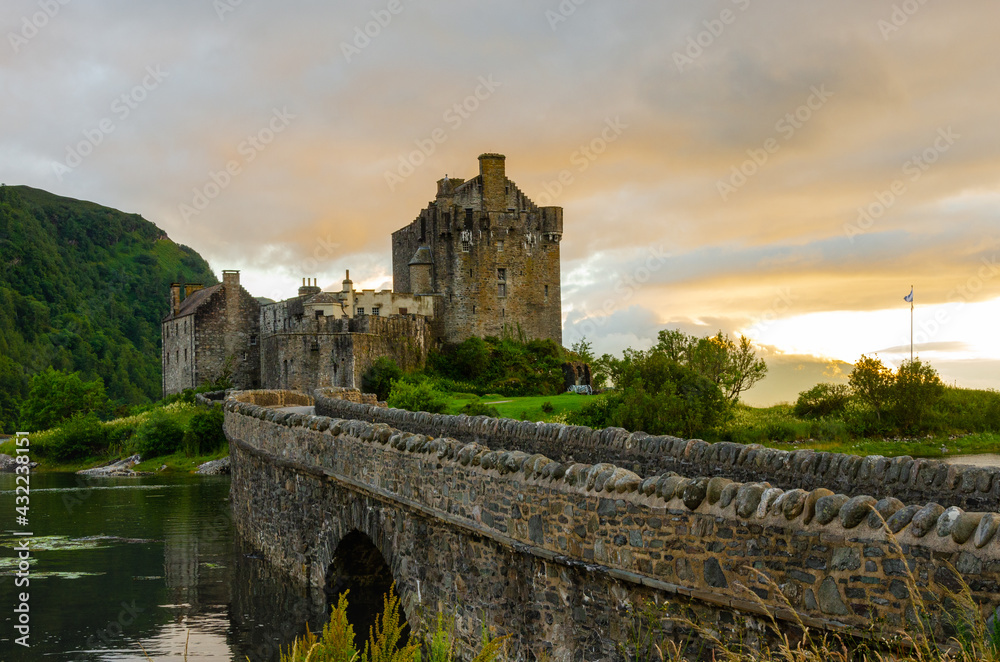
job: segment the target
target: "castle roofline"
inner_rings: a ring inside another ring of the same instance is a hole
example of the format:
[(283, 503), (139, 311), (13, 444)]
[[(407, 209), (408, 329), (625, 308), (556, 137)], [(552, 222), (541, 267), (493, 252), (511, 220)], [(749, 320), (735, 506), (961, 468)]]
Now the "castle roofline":
[(192, 293), (181, 302), (178, 312), (175, 314), (172, 313), (163, 318), (162, 322), (165, 322), (184, 317), (194, 314), (200, 306), (209, 300), (213, 294), (222, 288), (224, 284), (217, 284), (210, 287), (198, 290)]

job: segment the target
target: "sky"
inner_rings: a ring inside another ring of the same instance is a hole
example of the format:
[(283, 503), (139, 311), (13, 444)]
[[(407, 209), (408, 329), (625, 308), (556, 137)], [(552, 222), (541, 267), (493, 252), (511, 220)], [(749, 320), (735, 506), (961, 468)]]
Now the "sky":
[(705, 336), (720, 331), (752, 338), (772, 370), (744, 399), (756, 405), (790, 400), (817, 381), (843, 381), (860, 355), (877, 353), (890, 366), (910, 357), (911, 310), (903, 298), (914, 288), (914, 352), (934, 365), (949, 385), (1000, 389), (1000, 182), (1000, 50), (995, 2), (922, 0), (824, 2), (521, 0), (455, 2), (391, 0), (348, 2), (236, 0), (5, 0), (0, 12), (5, 43), (0, 44), (0, 179), (141, 214), (205, 257), (216, 271), (238, 269), (252, 294), (277, 299), (291, 297), (304, 276), (337, 290), (346, 268), (359, 288), (391, 284), (390, 233), (412, 221), (434, 196), (438, 178), (477, 176), (479, 153), (505, 153), (508, 175), (535, 203), (564, 207), (562, 254), (564, 345), (587, 338), (598, 353), (649, 347), (665, 327)]

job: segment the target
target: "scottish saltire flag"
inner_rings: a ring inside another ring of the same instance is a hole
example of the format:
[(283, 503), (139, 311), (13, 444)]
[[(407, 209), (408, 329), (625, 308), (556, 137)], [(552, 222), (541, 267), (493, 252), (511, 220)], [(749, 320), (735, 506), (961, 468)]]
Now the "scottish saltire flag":
[(913, 289), (911, 285), (911, 291), (908, 295), (904, 297), (904, 301), (913, 303)]

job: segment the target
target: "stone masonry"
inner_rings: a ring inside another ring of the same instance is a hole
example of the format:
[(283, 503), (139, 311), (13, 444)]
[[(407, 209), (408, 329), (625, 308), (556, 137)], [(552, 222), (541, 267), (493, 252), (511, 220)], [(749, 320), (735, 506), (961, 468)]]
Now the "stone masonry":
[(435, 319), (434, 334), (446, 342), (457, 343), (471, 336), (501, 336), (505, 329), (515, 332), (519, 329), (529, 338), (551, 339), (561, 345), (560, 242), (563, 231), (563, 210), (559, 207), (537, 207), (505, 174), (505, 156), (497, 154), (480, 155), (480, 175), (470, 180), (445, 178), (438, 182), (437, 196), (412, 223), (392, 234), (393, 283), (395, 292), (418, 294), (425, 287), (440, 298), (441, 311)]
[[(951, 634), (947, 613), (955, 610), (949, 594), (966, 582), (986, 614), (1000, 603), (1000, 515), (920, 502), (905, 504), (895, 497), (847, 496), (824, 488), (783, 490), (766, 482), (741, 483), (708, 474), (664, 472), (642, 475), (614, 464), (559, 461), (520, 446), (527, 432), (504, 420), (473, 442), (402, 431), (375, 419), (397, 411), (348, 402), (365, 416), (337, 418), (286, 413), (259, 406), (255, 395), (234, 393), (226, 403), (225, 429), (233, 448), (233, 514), (240, 534), (271, 561), (302, 582), (322, 586), (339, 541), (354, 530), (371, 538), (390, 566), (407, 615), (418, 630), (429, 626), (439, 608), (456, 617), (456, 635), (465, 651), (477, 641), (482, 622), (512, 636), (516, 652), (524, 660), (545, 650), (557, 660), (617, 660), (616, 643), (624, 640), (631, 623), (630, 609), (653, 597), (688, 610), (726, 639), (747, 636), (740, 624), (770, 612), (781, 622), (855, 635), (887, 633), (915, 618), (912, 596), (918, 590), (929, 611), (931, 631), (941, 641)], [(457, 429), (487, 420), (458, 416), (436, 422)], [(317, 409), (326, 408), (344, 392), (317, 393)], [(622, 447), (630, 441), (611, 431), (594, 431)], [(567, 430), (534, 428), (560, 435)], [(689, 451), (704, 442), (687, 442)]]

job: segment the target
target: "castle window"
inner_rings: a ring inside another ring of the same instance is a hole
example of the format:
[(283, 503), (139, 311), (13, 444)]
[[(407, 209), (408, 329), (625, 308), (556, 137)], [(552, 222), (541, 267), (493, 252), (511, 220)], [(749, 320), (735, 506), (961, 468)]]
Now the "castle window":
[(373, 316), (380, 316), (380, 307), (376, 306), (375, 305), (372, 309), (371, 314)]
[(407, 315), (408, 313), (408, 309), (406, 308), (399, 308), (399, 314), (402, 315)]
[(323, 310), (320, 309), (315, 311), (315, 317), (317, 320), (322, 318), (324, 316), (323, 314)]
[(473, 304), (472, 309), (472, 313), (475, 314), (476, 312), (476, 306), (477, 305)]
[(546, 300), (548, 299), (549, 293), (549, 287), (550, 286), (546, 285), (544, 287), (544, 295)]
[(186, 348), (184, 350), (184, 361), (187, 362), (188, 358), (188, 352)]
[(506, 269), (504, 268), (498, 268), (497, 271), (497, 277), (499, 281), (505, 282), (506, 280)]
[(248, 343), (252, 346), (256, 346), (258, 341), (258, 338), (256, 334), (252, 334), (250, 337), (250, 342)]
[(500, 282), (502, 283), (498, 283), (498, 296), (501, 297), (506, 297), (507, 293), (506, 288), (506, 283)]
[(358, 307), (356, 310), (356, 316), (362, 316), (365, 314), (364, 309), (363, 307)]
[(504, 248), (504, 242), (503, 240), (499, 240), (498, 242), (497, 240), (497, 251), (499, 252), (503, 252)]

